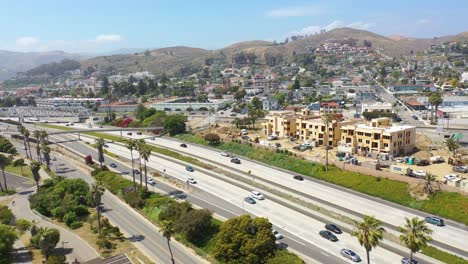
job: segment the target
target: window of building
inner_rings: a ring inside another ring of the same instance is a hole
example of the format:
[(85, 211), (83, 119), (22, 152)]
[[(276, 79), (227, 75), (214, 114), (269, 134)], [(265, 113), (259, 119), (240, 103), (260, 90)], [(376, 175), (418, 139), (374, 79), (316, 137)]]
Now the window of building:
[(368, 140), (366, 140), (366, 144), (369, 144), (371, 142)]
[(362, 143), (362, 139), (358, 139), (358, 142), (361, 143)]
[(389, 147), (388, 143), (384, 143), (383, 145), (385, 148)]

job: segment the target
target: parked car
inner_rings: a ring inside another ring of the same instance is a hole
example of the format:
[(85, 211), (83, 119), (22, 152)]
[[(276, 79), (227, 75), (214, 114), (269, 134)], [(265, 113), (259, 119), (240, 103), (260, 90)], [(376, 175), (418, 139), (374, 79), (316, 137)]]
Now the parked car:
[(237, 114), (235, 113), (231, 113), (230, 116), (233, 117), (237, 116)]
[(338, 239), (334, 234), (327, 230), (323, 230), (319, 232), (320, 236), (324, 237), (324, 238), (333, 242), (339, 241), (338, 240)]
[(339, 227), (334, 224), (327, 224), (326, 223), (325, 228), (328, 230), (333, 232), (337, 234), (341, 234), (342, 232), (342, 231)]
[(277, 140), (278, 138), (278, 136), (276, 135), (269, 135), (268, 138), (268, 140)]
[(244, 201), (250, 204), (255, 204), (256, 203), (255, 199), (254, 199), (251, 197), (246, 197), (245, 196)]
[(294, 177), (293, 175), (293, 179), (300, 181), (303, 181), (305, 179), (303, 177), (299, 175), (295, 175)]
[(410, 259), (411, 258), (404, 257), (406, 258), (402, 258), (401, 263), (402, 264), (417, 264), (420, 263), (416, 260), (414, 259), (413, 258), (411, 262)]
[(261, 192), (256, 191), (252, 191), (251, 193), (251, 197), (259, 200), (264, 200), (264, 198), (263, 194), (259, 193)]
[(194, 172), (194, 171), (193, 167), (189, 166), (188, 167), (187, 165), (186, 170), (190, 172)]
[(236, 158), (232, 158), (231, 161), (233, 163), (237, 164), (241, 164), (241, 163), (240, 159)]
[(277, 230), (273, 229), (272, 231), (276, 239), (278, 240), (283, 238), (283, 235), (279, 232)]
[(425, 221), (428, 223), (433, 224), (437, 226), (444, 226), (444, 220), (438, 217), (430, 216), (429, 216), (425, 218)]
[(187, 148), (187, 145), (185, 143), (183, 143), (179, 145), (181, 146), (179, 147)]
[(188, 177), (187, 182), (191, 184), (195, 184), (198, 182), (193, 178), (189, 178)]
[(115, 168), (118, 166), (114, 163), (110, 163), (110, 167)]
[(467, 172), (467, 168), (464, 166), (453, 166), (453, 168), (452, 168), (454, 172), (466, 173)]
[(342, 256), (351, 260), (354, 262), (360, 262), (361, 260), (361, 258), (353, 251), (349, 249), (345, 249), (345, 248), (340, 251), (340, 252)]
[(424, 171), (413, 171), (412, 174), (414, 177), (419, 177), (423, 178), (421, 177), (426, 177), (426, 172)]
[(450, 180), (454, 179), (459, 178), (458, 175), (459, 174), (449, 174), (444, 176), (445, 179), (450, 181)]
[(153, 186), (154, 185), (157, 183), (152, 179), (151, 178), (147, 180), (147, 183)]

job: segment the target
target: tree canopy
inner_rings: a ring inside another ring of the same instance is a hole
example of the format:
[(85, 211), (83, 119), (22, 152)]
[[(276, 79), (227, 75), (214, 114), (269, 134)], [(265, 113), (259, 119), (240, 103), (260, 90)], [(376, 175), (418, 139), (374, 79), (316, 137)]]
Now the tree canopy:
[(166, 118), (165, 122), (164, 127), (169, 133), (172, 136), (179, 134), (185, 133), (186, 131), (186, 125), (187, 117), (181, 114), (176, 114), (174, 115), (170, 115)]

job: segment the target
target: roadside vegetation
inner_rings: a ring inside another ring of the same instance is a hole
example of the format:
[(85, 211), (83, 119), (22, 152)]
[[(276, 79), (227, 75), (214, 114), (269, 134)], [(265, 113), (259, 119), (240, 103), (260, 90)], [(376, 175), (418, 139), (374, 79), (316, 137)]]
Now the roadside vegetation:
[(257, 148), (249, 144), (243, 144), (239, 141), (227, 142), (222, 142), (214, 145), (200, 137), (189, 134), (182, 134), (175, 137), (181, 140), (204, 145), (209, 145), (215, 148), (252, 159), (273, 166), (288, 170), (322, 180), (348, 188), (357, 191), (402, 205), (454, 220), (468, 225), (468, 198), (458, 193), (444, 192), (438, 192), (433, 195), (427, 200), (417, 200), (410, 195), (408, 183), (382, 178), (375, 177), (345, 170), (330, 166), (328, 172), (326, 172), (323, 165), (314, 163), (295, 157), (292, 152), (279, 150), (274, 151), (264, 148)]
[[(133, 187), (133, 182), (120, 175), (105, 169), (95, 169), (92, 173), (96, 180), (102, 181), (108, 190), (118, 196), (128, 204), (142, 213), (160, 227), (163, 234), (168, 240), (168, 244), (170, 248), (170, 238), (173, 237), (177, 240), (192, 248), (200, 255), (213, 262), (230, 263), (266, 263), (270, 264), (283, 263), (299, 264), (304, 262), (294, 254), (278, 249), (275, 244), (275, 238), (271, 230), (271, 224), (266, 218), (259, 218), (253, 219), (246, 215), (230, 219), (224, 223), (212, 217), (212, 213), (206, 209), (194, 209), (190, 203), (176, 200), (170, 196), (164, 196), (157, 193), (149, 192), (147, 188), (140, 186)], [(245, 226), (257, 226), (255, 233), (247, 232)], [(265, 241), (265, 233), (269, 239)]]

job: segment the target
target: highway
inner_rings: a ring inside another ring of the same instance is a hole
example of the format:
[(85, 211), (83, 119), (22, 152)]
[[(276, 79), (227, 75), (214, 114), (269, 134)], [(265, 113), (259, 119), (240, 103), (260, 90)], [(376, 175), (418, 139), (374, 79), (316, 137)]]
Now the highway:
[[(325, 250), (324, 255), (338, 255), (339, 250), (344, 247), (351, 248), (363, 257), (365, 253), (355, 239), (346, 234), (340, 235), (340, 241), (336, 243), (329, 242), (318, 236), (318, 231), (322, 230), (325, 223), (317, 220), (307, 215), (298, 212), (275, 202), (267, 195), (267, 199), (255, 205), (244, 204), (245, 210), (255, 215), (267, 217), (282, 233), (286, 234), (290, 233), (312, 244), (314, 244)], [(197, 168), (194, 173), (189, 173), (185, 170), (185, 166), (163, 159), (155, 157), (151, 157), (149, 164), (150, 167), (155, 168), (161, 171), (165, 168), (171, 168), (166, 171), (183, 182), (190, 175), (197, 179), (199, 182), (196, 186), (231, 203), (231, 206), (222, 206), (226, 209), (235, 206), (240, 207), (242, 204), (242, 199), (249, 194), (251, 189), (241, 188), (226, 183), (226, 181), (215, 179), (206, 173), (199, 172)], [(394, 260), (400, 259), (402, 254), (407, 252), (397, 250), (400, 254), (400, 256), (381, 247), (373, 251), (370, 258), (379, 263), (395, 263)], [(113, 144), (109, 144), (108, 150), (122, 157), (130, 156), (129, 152), (126, 148)], [(289, 243), (290, 248), (297, 249)], [(311, 251), (308, 247), (305, 253)], [(327, 263), (327, 261), (319, 261), (323, 263)], [(288, 215), (287, 219), (283, 215)], [(74, 147), (79, 144), (73, 144)], [(314, 253), (312, 256), (317, 257)], [(338, 263), (334, 260), (333, 263)]]

